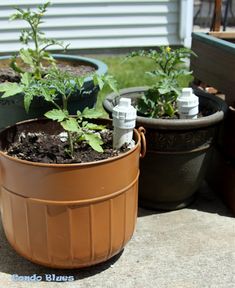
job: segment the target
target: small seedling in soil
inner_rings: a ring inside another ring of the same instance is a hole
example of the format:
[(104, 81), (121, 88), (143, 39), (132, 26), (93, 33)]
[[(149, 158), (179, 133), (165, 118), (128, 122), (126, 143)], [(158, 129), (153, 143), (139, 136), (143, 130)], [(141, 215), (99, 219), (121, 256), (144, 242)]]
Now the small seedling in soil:
[[(37, 11), (33, 11), (27, 7), (27, 9), (15, 8), (18, 11), (10, 17), (10, 20), (21, 20), (25, 21), (29, 25), (30, 29), (23, 29), (21, 33), (20, 40), (23, 45), (33, 44), (33, 48), (24, 48), (20, 49), (19, 53), (19, 57), (26, 66), (29, 67), (32, 74), (36, 79), (41, 79), (45, 72), (45, 68), (43, 65), (43, 61), (50, 65), (54, 65), (55, 61), (51, 54), (46, 50), (50, 47), (56, 45), (66, 49), (68, 45), (64, 46), (63, 42), (52, 39), (47, 39), (44, 33), (40, 29), (40, 25), (43, 23), (42, 18), (44, 17), (50, 2), (38, 6)], [(17, 72), (21, 74), (25, 72), (22, 67), (19, 67), (16, 60), (17, 58), (16, 56), (12, 58), (11, 67)]]
[(85, 141), (79, 141), (74, 143), (74, 157), (72, 158), (69, 153), (68, 136), (67, 132), (59, 132), (62, 130), (57, 127), (56, 132), (54, 129), (47, 133), (41, 131), (26, 133), (25, 131), (21, 132), (17, 136), (16, 140), (7, 148), (7, 154), (11, 156), (16, 157), (19, 159), (35, 162), (48, 163), (69, 164), (70, 163), (81, 163), (97, 161), (106, 159), (112, 157), (117, 156), (120, 152), (124, 152), (129, 149), (119, 151), (112, 149), (112, 141), (113, 131), (109, 127), (99, 132), (103, 142), (102, 147), (104, 152), (100, 153), (91, 148)]
[[(53, 67), (44, 78), (37, 80), (29, 73), (27, 72), (23, 74), (21, 83), (18, 84), (14, 83), (10, 83), (7, 85), (11, 85), (20, 92), (24, 92), (24, 104), (26, 111), (29, 111), (32, 101), (34, 97), (43, 97), (46, 101), (51, 103), (55, 107), (44, 115), (51, 120), (59, 122), (67, 134), (68, 146), (66, 152), (73, 160), (74, 156), (74, 148), (76, 143), (84, 141), (96, 151), (99, 152), (103, 152), (102, 146), (103, 142), (99, 132), (106, 128), (102, 125), (98, 125), (94, 123), (90, 123), (88, 119), (96, 119), (102, 116), (102, 114), (94, 109), (85, 108), (83, 111), (77, 111), (76, 115), (70, 117), (68, 110), (68, 103), (71, 96), (79, 90), (81, 94), (83, 90), (85, 77), (75, 77), (66, 72), (63, 72)], [(95, 85), (99, 85), (100, 91), (106, 84), (113, 90), (118, 93), (116, 86), (116, 82), (112, 76), (106, 75), (99, 76), (96, 74), (91, 75), (91, 76)], [(2, 98), (10, 97), (13, 94), (5, 92)]]

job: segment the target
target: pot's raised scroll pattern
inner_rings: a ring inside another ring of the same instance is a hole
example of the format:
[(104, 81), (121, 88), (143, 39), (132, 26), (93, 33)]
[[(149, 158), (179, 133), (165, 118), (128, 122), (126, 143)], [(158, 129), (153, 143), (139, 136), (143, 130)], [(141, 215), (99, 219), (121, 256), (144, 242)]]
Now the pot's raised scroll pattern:
[(146, 149), (150, 150), (168, 152), (175, 152), (185, 150), (190, 150), (205, 146), (212, 143), (213, 139), (214, 131), (215, 127), (212, 127), (208, 129), (193, 130), (191, 131), (174, 131), (158, 130), (150, 129), (146, 135), (146, 139), (148, 144)]

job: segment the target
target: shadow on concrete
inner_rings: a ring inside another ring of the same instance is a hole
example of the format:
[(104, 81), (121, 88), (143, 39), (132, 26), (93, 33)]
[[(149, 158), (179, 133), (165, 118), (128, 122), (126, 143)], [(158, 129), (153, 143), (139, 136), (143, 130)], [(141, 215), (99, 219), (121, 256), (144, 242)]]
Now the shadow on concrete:
[[(15, 282), (14, 278), (18, 278), (18, 276), (28, 276), (33, 277), (35, 273), (37, 276), (41, 276), (39, 281), (45, 282), (67, 282), (70, 278), (70, 281), (74, 281), (90, 277), (97, 274), (101, 273), (107, 269), (112, 268), (112, 265), (119, 259), (122, 254), (124, 250), (123, 250), (118, 254), (113, 257), (109, 260), (103, 263), (95, 265), (91, 267), (76, 269), (57, 269), (47, 268), (33, 263), (25, 259), (17, 254), (12, 248), (8, 242), (5, 236), (2, 225), (0, 220), (0, 273), (6, 273), (12, 275), (12, 282)], [(60, 281), (61, 277), (68, 280), (66, 281), (64, 280)], [(20, 283), (26, 283), (25, 281)]]
[[(215, 194), (213, 190), (210, 188), (206, 182), (203, 182), (196, 194), (195, 200), (192, 204), (187, 207), (187, 209), (194, 209), (200, 211), (210, 213), (214, 213), (222, 216), (231, 217), (235, 217), (229, 209), (223, 202), (219, 196)], [(171, 211), (150, 210), (139, 207), (138, 210), (138, 217), (143, 217), (155, 214), (170, 213)]]
[(147, 209), (140, 207), (138, 207), (138, 216), (136, 217), (142, 217), (149, 216), (155, 214), (161, 214), (166, 212), (163, 211), (153, 210)]
[(232, 213), (219, 196), (210, 188), (206, 182), (203, 182), (203, 183), (200, 188), (197, 192), (197, 196), (195, 200), (188, 208), (209, 213), (214, 213), (223, 216), (230, 217), (234, 217)]

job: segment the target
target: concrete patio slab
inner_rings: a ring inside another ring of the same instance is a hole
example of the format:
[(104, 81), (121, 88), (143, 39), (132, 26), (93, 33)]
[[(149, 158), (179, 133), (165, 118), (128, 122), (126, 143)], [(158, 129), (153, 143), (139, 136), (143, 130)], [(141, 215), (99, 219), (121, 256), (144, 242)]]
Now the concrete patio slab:
[[(70, 287), (87, 288), (91, 287), (102, 288), (110, 287), (137, 288), (149, 287), (160, 288), (235, 288), (235, 220), (221, 201), (208, 188), (205, 183), (199, 192), (196, 202), (188, 208), (176, 211), (161, 213), (154, 211), (139, 209), (136, 231), (132, 239), (121, 253), (106, 263), (80, 270), (57, 270), (45, 268), (34, 264), (17, 255), (7, 242), (0, 224), (0, 288), (27, 287)], [(16, 281), (20, 276), (39, 277), (40, 281), (36, 282), (30, 281)], [(57, 276), (66, 276), (70, 282), (58, 282), (52, 280)]]

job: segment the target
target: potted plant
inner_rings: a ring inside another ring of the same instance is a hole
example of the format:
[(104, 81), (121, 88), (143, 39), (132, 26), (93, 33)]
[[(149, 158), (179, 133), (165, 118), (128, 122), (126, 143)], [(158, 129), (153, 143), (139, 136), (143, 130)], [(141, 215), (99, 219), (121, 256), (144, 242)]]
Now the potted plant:
[[(44, 78), (37, 80), (28, 73), (23, 75), (24, 83), (23, 91), (25, 107), (27, 111), (34, 98), (39, 95), (55, 107), (44, 115), (48, 119), (23, 121), (5, 129), (0, 134), (0, 155), (2, 175), (2, 183), (1, 208), (4, 231), (9, 242), (18, 253), (35, 263), (56, 268), (77, 268), (92, 265), (106, 260), (121, 251), (132, 235), (135, 227), (137, 212), (137, 193), (139, 169), (140, 144), (143, 131), (134, 131), (135, 144), (133, 148), (120, 150), (112, 149), (112, 130), (103, 124), (109, 124), (109, 120), (95, 120), (102, 115), (93, 108), (80, 111), (74, 116), (70, 116), (68, 110), (68, 103), (76, 87), (81, 88), (85, 81), (84, 77), (75, 77), (52, 68)], [(100, 89), (106, 84), (115, 89), (114, 83), (110, 76), (106, 75), (100, 78), (93, 74), (92, 80), (99, 85)], [(60, 96), (61, 102), (57, 101)]]
[(199, 98), (199, 103), (200, 117), (197, 119), (178, 119), (176, 103), (177, 99), (181, 92), (182, 82), (185, 87), (184, 79), (189, 77), (190, 73), (182, 62), (193, 53), (188, 49), (182, 48), (173, 50), (169, 47), (161, 47), (159, 51), (141, 51), (132, 53), (130, 57), (137, 56), (142, 56), (150, 58), (154, 60), (156, 64), (156, 69), (149, 74), (156, 78), (156, 84), (151, 87), (137, 87), (120, 90), (120, 96), (115, 93), (109, 94), (104, 101), (103, 105), (106, 111), (111, 115), (112, 108), (116, 105), (119, 97), (128, 97), (132, 99), (139, 112), (137, 119), (137, 124), (145, 127), (146, 131), (147, 151), (146, 156), (141, 162), (140, 167), (141, 171), (139, 197), (139, 202), (141, 206), (148, 208), (155, 209), (170, 210), (182, 208), (190, 204), (195, 197), (195, 194), (205, 176), (210, 157), (211, 149), (213, 145), (219, 123), (223, 120), (226, 109), (226, 104), (220, 99), (195, 88), (194, 92)]
[(235, 197), (234, 188), (235, 184), (234, 180), (235, 170), (235, 151), (234, 147), (235, 141), (234, 133), (235, 123), (235, 95), (233, 87), (235, 79), (235, 75), (232, 71), (235, 64), (235, 46), (234, 42), (235, 36), (234, 32), (211, 32), (207, 33), (192, 33), (192, 47), (199, 57), (191, 60), (191, 67), (194, 71), (195, 77), (201, 81), (218, 89), (225, 95), (225, 100), (229, 107), (228, 114), (224, 122), (223, 129), (214, 149), (212, 159), (211, 168), (207, 176), (207, 180), (210, 186), (222, 196), (226, 203), (232, 210), (235, 214)]
[[(24, 47), (20, 49), (17, 55), (11, 56), (0, 56), (0, 82), (5, 85), (1, 85), (0, 92), (6, 92), (7, 94), (16, 93), (15, 87), (22, 79), (22, 75), (26, 72), (31, 73), (36, 80), (40, 80), (47, 73), (48, 67), (56, 65), (62, 71), (67, 71), (78, 76), (87, 76), (83, 86), (80, 90), (75, 90), (68, 107), (70, 113), (73, 114), (78, 110), (82, 110), (86, 107), (94, 107), (97, 99), (98, 87), (92, 81), (90, 74), (94, 73), (101, 75), (107, 73), (107, 66), (102, 62), (95, 59), (76, 56), (71, 55), (57, 54), (52, 55), (47, 51), (49, 47), (59, 47), (65, 49), (69, 46), (65, 46), (62, 42), (54, 39), (47, 39), (41, 30), (40, 26), (50, 3), (48, 2), (42, 5), (39, 5), (37, 11), (25, 9), (16, 8), (17, 12), (11, 16), (10, 20), (24, 20), (30, 28), (22, 30), (20, 40)], [(25, 113), (23, 102), (23, 97), (22, 93), (18, 93), (17, 97), (9, 99), (0, 99), (0, 130), (7, 126), (22, 120), (43, 116), (44, 113), (50, 109), (47, 102), (42, 98), (35, 98), (29, 113)], [(12, 117), (7, 117), (10, 113)]]

